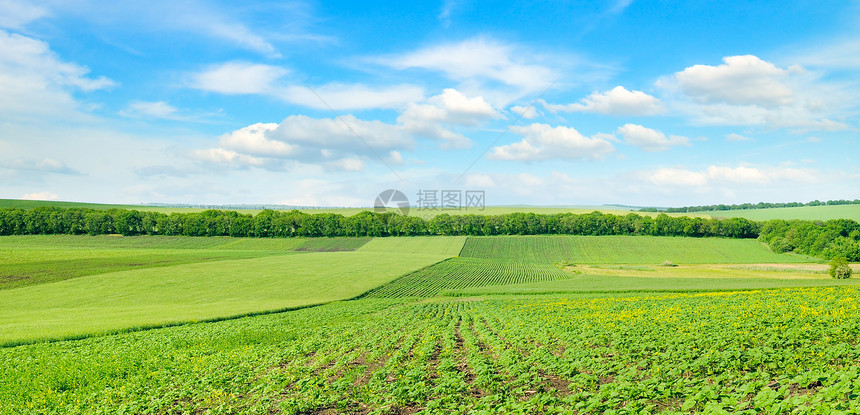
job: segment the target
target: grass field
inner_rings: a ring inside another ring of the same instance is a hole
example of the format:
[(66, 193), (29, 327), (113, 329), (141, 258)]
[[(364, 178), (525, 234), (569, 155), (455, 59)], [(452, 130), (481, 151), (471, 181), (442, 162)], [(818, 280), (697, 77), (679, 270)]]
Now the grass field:
[(477, 237), (469, 238), (459, 256), (466, 257), (495, 259), (514, 258), (519, 260), (552, 263), (563, 261), (569, 261), (576, 264), (641, 264), (645, 263), (660, 264), (667, 260), (678, 264), (729, 263), (757, 263), (810, 262), (809, 258), (797, 255), (775, 254), (765, 245), (753, 240), (718, 238), (653, 237), (647, 236), (501, 236), (499, 237)]
[(368, 252), (324, 252), (188, 264), (150, 269), (123, 271), (83, 277), (52, 283), (0, 291), (0, 343), (11, 343), (48, 338), (62, 338), (141, 327), (209, 319), (310, 305), (353, 297), (414, 270), (442, 260), (445, 256), (416, 254), (387, 254)]
[(860, 221), (860, 205), (849, 205), (813, 206), (779, 208), (718, 211), (695, 212), (699, 214), (706, 214), (716, 218), (741, 217), (757, 221), (765, 221), (771, 219), (794, 219), (811, 220), (852, 219), (856, 221)]
[(127, 270), (151, 268), (234, 259), (247, 259), (299, 252), (352, 251), (367, 243), (371, 238), (279, 238), (275, 239), (218, 237), (204, 238), (158, 236), (136, 237), (102, 236), (34, 235), (30, 236), (0, 236), (0, 290), (53, 282), (84, 276)]
[(757, 413), (855, 413), (860, 411), (860, 400), (849, 398), (860, 394), (860, 349), (855, 344), (860, 321), (854, 317), (860, 308), (860, 289), (855, 287), (688, 294), (665, 294), (505, 297), (419, 301), (373, 300), (348, 301), (285, 313), (64, 342), (0, 349), (0, 412), (6, 414), (61, 413), (367, 413), (572, 413), (734, 412)]

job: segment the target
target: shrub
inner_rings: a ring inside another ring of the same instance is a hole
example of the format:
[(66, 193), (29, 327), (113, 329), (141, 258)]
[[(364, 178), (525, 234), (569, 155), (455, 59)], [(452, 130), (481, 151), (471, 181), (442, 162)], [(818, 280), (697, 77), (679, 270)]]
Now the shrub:
[(829, 273), (832, 278), (841, 279), (845, 279), (850, 278), (852, 274), (852, 270), (846, 258), (842, 257), (838, 257), (840, 258), (835, 258), (830, 261), (830, 268)]

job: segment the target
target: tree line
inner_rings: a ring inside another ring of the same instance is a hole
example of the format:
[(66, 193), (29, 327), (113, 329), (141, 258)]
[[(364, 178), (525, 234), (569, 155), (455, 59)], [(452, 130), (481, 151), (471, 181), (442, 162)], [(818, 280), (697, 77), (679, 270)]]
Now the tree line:
[(425, 235), (529, 235), (552, 234), (581, 235), (638, 235), (747, 238), (757, 238), (762, 224), (743, 218), (715, 219), (673, 217), (663, 214), (653, 217), (631, 213), (623, 216), (596, 212), (585, 214), (562, 213), (557, 214), (514, 213), (499, 215), (455, 215), (441, 214), (428, 219), (394, 213), (378, 213), (367, 211), (351, 216), (329, 213), (309, 214), (296, 210), (286, 211), (264, 210), (256, 215), (242, 214), (235, 211), (209, 210), (197, 213), (163, 213), (121, 209), (99, 210), (80, 208), (37, 207), (32, 209), (8, 208), (0, 209), (0, 235), (44, 234), (99, 235), (107, 234), (260, 237), (412, 236)]
[(656, 208), (642, 208), (638, 210), (641, 212), (655, 212), (682, 213), (712, 211), (738, 210), (776, 208), (814, 206), (860, 204), (860, 199), (854, 200), (829, 200), (825, 202), (815, 200), (807, 203), (799, 202), (775, 203), (761, 202), (757, 203), (729, 204), (731, 205), (720, 204), (671, 208), (660, 209)]
[(860, 223), (847, 219), (835, 219), (826, 221), (786, 220), (770, 220), (762, 224), (759, 240), (768, 244), (773, 251), (779, 253), (792, 252), (830, 259), (841, 257), (853, 262), (860, 262)]
[(860, 224), (854, 220), (842, 219), (823, 221), (793, 220), (773, 220), (757, 222), (742, 218), (712, 219), (669, 216), (663, 213), (653, 217), (635, 214), (618, 215), (595, 212), (584, 214), (563, 213), (559, 214), (514, 213), (498, 215), (455, 215), (441, 214), (428, 219), (394, 213), (378, 213), (367, 211), (351, 216), (329, 213), (309, 214), (297, 210), (285, 211), (265, 210), (255, 215), (239, 213), (235, 211), (209, 210), (197, 213), (163, 213), (121, 209), (99, 210), (84, 208), (37, 207), (32, 209), (0, 208), (0, 235), (50, 234), (91, 235), (119, 234), (128, 236), (143, 235), (261, 237), (299, 237), (463, 235), (469, 236), (494, 235), (639, 235), (705, 237), (757, 238), (777, 253), (792, 252), (829, 259), (843, 257), (853, 262), (860, 262)]

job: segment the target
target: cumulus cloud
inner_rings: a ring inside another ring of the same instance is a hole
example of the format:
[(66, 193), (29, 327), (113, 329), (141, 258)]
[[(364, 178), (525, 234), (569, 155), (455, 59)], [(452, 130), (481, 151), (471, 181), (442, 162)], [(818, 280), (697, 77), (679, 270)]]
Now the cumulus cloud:
[(89, 72), (87, 68), (73, 63), (62, 61), (45, 42), (22, 35), (10, 33), (0, 30), (0, 97), (0, 119), (9, 119), (15, 117), (39, 118), (48, 115), (55, 117), (75, 117), (80, 115), (79, 106), (72, 93), (79, 92), (89, 92), (116, 86), (115, 82), (102, 76), (94, 78), (87, 76)]
[(404, 164), (403, 151), (411, 150), (418, 139), (428, 139), (436, 141), (441, 148), (462, 148), (470, 146), (472, 141), (455, 129), (463, 127), (479, 127), (489, 120), (502, 117), (500, 113), (480, 97), (469, 97), (453, 89), (446, 89), (440, 94), (418, 103), (411, 103), (402, 112), (395, 123), (361, 119), (350, 114), (334, 118), (315, 118), (302, 115), (289, 116), (279, 123), (257, 123), (220, 136), (216, 148), (198, 151), (193, 154), (198, 159), (211, 162), (280, 169), (291, 166), (288, 162), (324, 165), (333, 168), (353, 171), (362, 169), (368, 160), (394, 165)]
[(641, 91), (629, 91), (622, 86), (618, 86), (603, 93), (595, 92), (584, 98), (580, 102), (565, 105), (551, 104), (541, 101), (545, 108), (553, 112), (590, 112), (611, 115), (630, 115), (639, 116), (660, 114), (666, 110), (660, 100)]
[(702, 65), (695, 65), (673, 75), (673, 80), (664, 82), (674, 82), (684, 94), (701, 103), (724, 103), (736, 105), (756, 105), (764, 107), (775, 107), (792, 103), (794, 99), (794, 93), (786, 82), (791, 74), (802, 73), (803, 69), (797, 66), (786, 69), (782, 69), (753, 55), (723, 57), (724, 64), (716, 66)]
[(454, 89), (445, 89), (442, 94), (432, 97), (425, 103), (410, 103), (397, 120), (406, 132), (419, 136), (434, 139), (442, 140), (442, 148), (465, 148), (471, 146), (471, 141), (460, 133), (452, 131), (446, 127), (450, 125), (477, 126), (490, 119), (500, 118), (501, 116), (496, 110), (481, 97), (470, 98)]
[(231, 150), (220, 148), (215, 148), (211, 149), (204, 149), (192, 150), (192, 156), (200, 160), (216, 163), (223, 163), (244, 166), (261, 166), (266, 163), (263, 159), (242, 154)]
[(665, 151), (674, 146), (690, 145), (688, 137), (672, 135), (667, 137), (664, 133), (640, 125), (632, 124), (625, 124), (617, 130), (627, 144), (635, 146), (645, 151), (654, 152)]
[(602, 137), (585, 137), (573, 128), (561, 126), (555, 127), (545, 124), (534, 124), (527, 126), (509, 126), (511, 132), (524, 136), (521, 141), (501, 146), (494, 147), (487, 158), (499, 160), (534, 161), (553, 159), (570, 160), (593, 159), (601, 159), (616, 150), (610, 141)]
[(656, 85), (673, 97), (675, 109), (692, 116), (695, 122), (703, 124), (726, 125), (760, 125), (775, 128), (793, 128), (800, 131), (819, 130), (838, 130), (852, 128), (840, 119), (846, 116), (846, 107), (851, 99), (846, 96), (841, 86), (820, 81), (819, 74), (811, 73), (798, 65), (782, 68), (752, 55), (723, 57), (723, 64), (715, 66), (705, 65), (694, 65), (672, 75), (658, 80)]
[(411, 149), (414, 141), (398, 126), (377, 121), (364, 121), (350, 114), (334, 119), (308, 117), (303, 115), (294, 115), (286, 118), (280, 123), (258, 123), (220, 136), (217, 148), (193, 151), (192, 155), (199, 160), (245, 167), (261, 167), (271, 169), (284, 169), (296, 163), (318, 164), (337, 169), (355, 171), (364, 168), (363, 158), (375, 158), (384, 154), (394, 157), (391, 153), (404, 149)]
[(747, 184), (762, 185), (780, 181), (811, 183), (815, 182), (818, 175), (816, 171), (809, 169), (800, 169), (784, 167), (756, 168), (758, 167), (743, 166), (733, 167), (712, 165), (701, 171), (694, 171), (678, 168), (660, 168), (645, 175), (651, 183), (659, 185), (688, 187), (727, 184)]

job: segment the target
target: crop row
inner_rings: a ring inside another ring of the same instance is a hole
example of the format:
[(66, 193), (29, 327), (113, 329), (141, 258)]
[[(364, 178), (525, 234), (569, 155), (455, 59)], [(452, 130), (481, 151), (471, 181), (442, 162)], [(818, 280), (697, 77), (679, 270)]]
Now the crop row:
[(469, 258), (454, 258), (414, 272), (379, 288), (366, 295), (373, 298), (394, 298), (415, 296), (424, 297), (436, 295), (446, 290), (465, 288), (547, 281), (570, 278), (571, 275), (550, 264), (543, 264), (505, 260), (493, 260)]
[(29, 345), (0, 351), (0, 413), (270, 413), (375, 412), (379, 413), (500, 412), (536, 413), (655, 412), (827, 413), (860, 411), (860, 350), (857, 341), (860, 288), (844, 287), (715, 293), (563, 298), (558, 296), (466, 301), (455, 299), (418, 302), (365, 299), (275, 315), (149, 331), (70, 342)]

